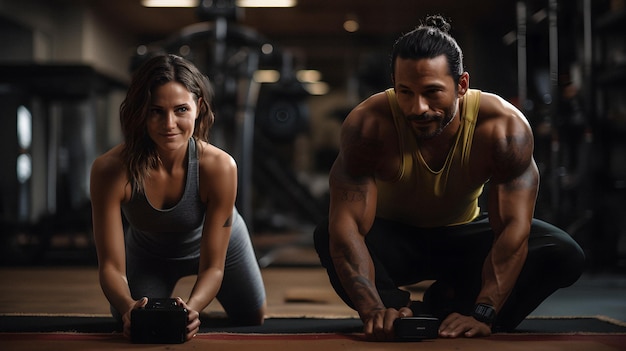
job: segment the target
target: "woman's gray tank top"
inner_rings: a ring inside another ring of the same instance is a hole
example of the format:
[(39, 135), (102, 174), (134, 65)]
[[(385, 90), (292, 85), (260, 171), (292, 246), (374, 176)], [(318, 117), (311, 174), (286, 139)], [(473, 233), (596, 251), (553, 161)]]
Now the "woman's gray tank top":
[(127, 253), (144, 257), (172, 259), (181, 259), (194, 258), (199, 256), (200, 243), (206, 207), (201, 200), (199, 192), (199, 181), (198, 156), (195, 139), (190, 138), (188, 146), (188, 163), (185, 188), (183, 195), (179, 202), (172, 207), (165, 209), (157, 209), (152, 206), (143, 192), (134, 192), (131, 200), (121, 206), (123, 213), (129, 224), (125, 236)]

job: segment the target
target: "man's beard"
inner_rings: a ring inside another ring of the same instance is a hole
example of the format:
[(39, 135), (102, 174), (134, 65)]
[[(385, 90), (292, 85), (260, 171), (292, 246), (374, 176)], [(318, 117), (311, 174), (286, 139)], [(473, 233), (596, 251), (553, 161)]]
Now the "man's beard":
[(424, 140), (433, 138), (441, 134), (446, 127), (452, 122), (456, 113), (456, 107), (450, 111), (447, 115), (433, 114), (426, 113), (419, 115), (413, 115), (407, 116), (407, 120), (410, 122), (414, 120), (419, 121), (434, 121), (437, 123), (437, 127), (431, 131), (426, 130), (422, 130), (419, 128), (414, 127), (412, 128), (418, 140), (419, 139)]

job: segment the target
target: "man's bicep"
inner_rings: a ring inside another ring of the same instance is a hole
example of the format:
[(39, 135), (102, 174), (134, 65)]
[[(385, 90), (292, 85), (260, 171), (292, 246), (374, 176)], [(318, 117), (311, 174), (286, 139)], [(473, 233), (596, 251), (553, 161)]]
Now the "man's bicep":
[(497, 188), (497, 197), (502, 201), (506, 200), (507, 206), (499, 211), (504, 211), (510, 207), (516, 208), (518, 206), (511, 206), (515, 199), (520, 197), (524, 200), (520, 205), (534, 205), (534, 203), (539, 182), (539, 176), (536, 164), (533, 158), (534, 142), (532, 131), (524, 124), (512, 122), (504, 128), (494, 138), (491, 165), (492, 170), (491, 181), (493, 187)]
[(504, 182), (495, 182), (489, 186), (489, 193), (488, 210), (491, 223), (495, 233), (499, 234), (505, 226), (513, 224), (526, 226), (530, 224), (533, 216), (538, 189), (539, 181), (539, 172), (533, 159), (523, 172), (515, 177)]
[(534, 140), (531, 131), (518, 127), (516, 131), (502, 135), (498, 135), (494, 137), (491, 161), (492, 174), (491, 179), (498, 183), (505, 183), (514, 182), (516, 178), (523, 176), (527, 172), (533, 161)]
[(329, 177), (330, 191), (330, 215), (331, 235), (333, 231), (342, 233), (349, 230), (352, 230), (365, 235), (371, 226), (375, 215), (376, 197), (376, 187), (373, 177), (363, 176), (356, 177), (349, 174), (345, 171), (343, 160), (340, 156), (333, 166)]

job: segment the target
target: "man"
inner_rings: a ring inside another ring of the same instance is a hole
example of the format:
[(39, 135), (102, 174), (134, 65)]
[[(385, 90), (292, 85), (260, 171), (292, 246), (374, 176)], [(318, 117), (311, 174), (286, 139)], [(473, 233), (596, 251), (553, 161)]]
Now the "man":
[[(342, 126), (340, 152), (330, 172), (330, 209), (328, 222), (321, 223), (315, 230), (315, 246), (333, 286), (346, 303), (358, 312), (364, 324), (364, 335), (373, 340), (393, 340), (393, 323), (397, 318), (430, 313), (440, 319), (439, 337), (465, 337), (488, 336), (493, 330), (512, 330), (547, 297), (558, 289), (574, 284), (584, 268), (584, 253), (567, 233), (547, 223), (532, 218), (540, 178), (533, 157), (533, 136), (530, 126), (520, 111), (496, 95), (469, 89), (469, 74), (463, 71), (462, 52), (454, 39), (447, 33), (450, 27), (441, 16), (430, 16), (423, 25), (399, 38), (392, 51), (392, 89), (371, 96), (350, 112)], [(422, 303), (410, 301), (410, 293), (399, 288), (425, 280), (436, 281), (426, 292)], [(477, 200), (488, 183), (487, 215), (480, 212)]]

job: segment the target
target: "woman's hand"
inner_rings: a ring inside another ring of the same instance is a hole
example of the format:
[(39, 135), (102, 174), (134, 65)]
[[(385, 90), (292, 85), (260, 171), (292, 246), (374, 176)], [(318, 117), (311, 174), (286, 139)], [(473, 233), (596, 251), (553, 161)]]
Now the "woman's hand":
[(186, 331), (187, 331), (186, 338), (187, 341), (195, 337), (198, 332), (201, 323), (199, 317), (200, 316), (199, 311), (193, 310), (179, 297), (176, 298), (178, 305), (184, 307), (188, 312), (188, 319)]
[(122, 316), (123, 326), (123, 335), (128, 338), (130, 338), (131, 334), (131, 314), (132, 310), (140, 308), (145, 307), (148, 301), (148, 297), (144, 297), (132, 304), (130, 307)]

